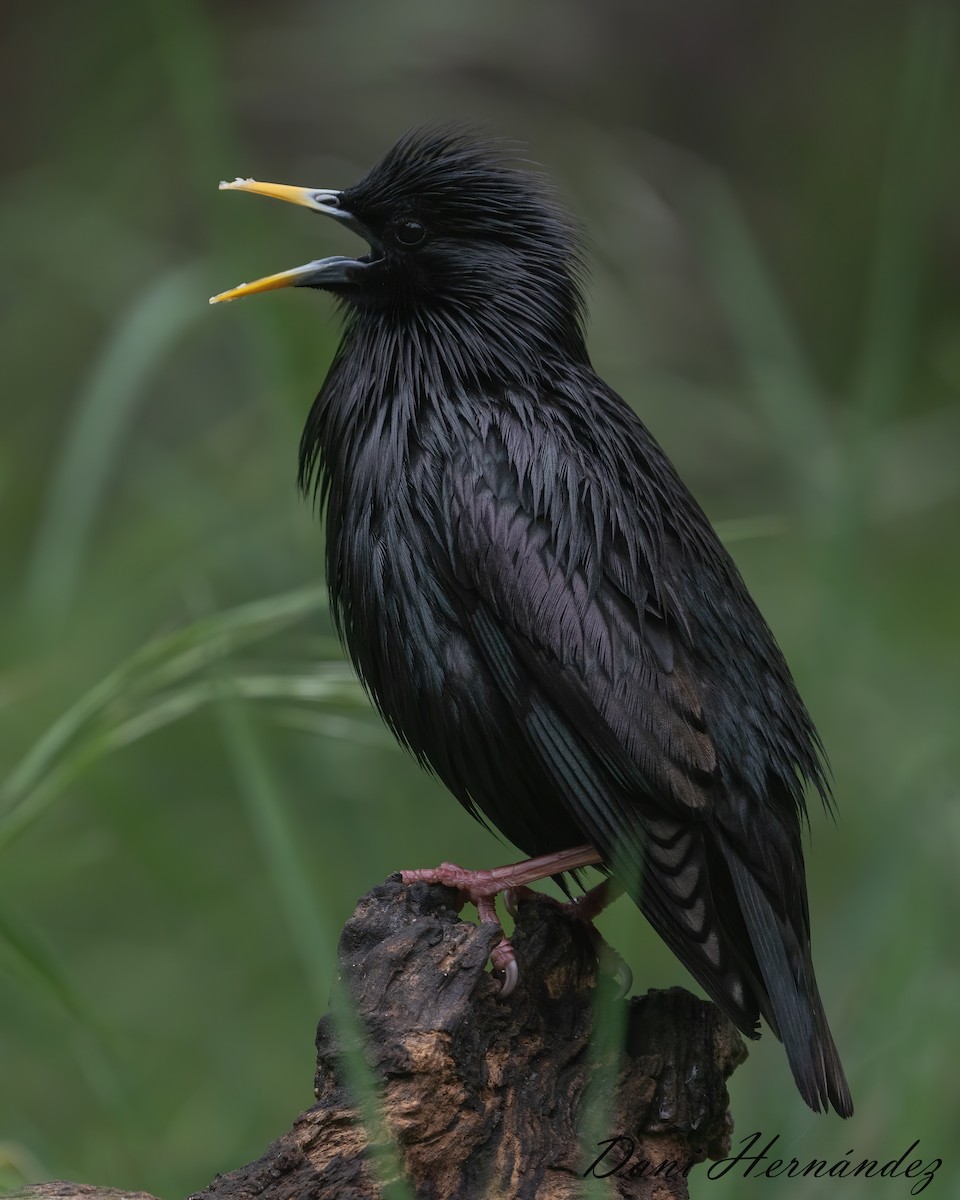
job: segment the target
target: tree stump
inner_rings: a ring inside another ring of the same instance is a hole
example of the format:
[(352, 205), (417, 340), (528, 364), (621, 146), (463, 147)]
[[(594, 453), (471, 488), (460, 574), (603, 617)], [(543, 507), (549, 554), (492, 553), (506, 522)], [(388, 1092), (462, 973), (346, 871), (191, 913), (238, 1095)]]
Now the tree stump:
[[(686, 1173), (699, 1162), (728, 1154), (731, 1128), (725, 1080), (747, 1054), (739, 1035), (717, 1008), (677, 987), (626, 1000), (616, 999), (611, 981), (598, 979), (596, 958), (584, 928), (546, 900), (523, 903), (513, 939), (521, 970), (515, 994), (502, 1000), (486, 963), (499, 931), (462, 920), (453, 908), (454, 892), (440, 886), (403, 886), (396, 875), (364, 896), (342, 932), (332, 1015), (321, 1020), (317, 1034), (316, 1102), (257, 1161), (214, 1179), (197, 1200), (379, 1200), (387, 1195), (429, 1200), (575, 1200), (592, 1184), (590, 1195), (658, 1200), (688, 1196)], [(382, 1122), (370, 1124), (371, 1104), (358, 1105), (357, 1060), (361, 1053), (377, 1093)], [(59, 1183), (25, 1191), (35, 1199), (83, 1194), (86, 1200), (107, 1200), (107, 1192)], [(613, 1028), (617, 1036), (593, 1036)]]

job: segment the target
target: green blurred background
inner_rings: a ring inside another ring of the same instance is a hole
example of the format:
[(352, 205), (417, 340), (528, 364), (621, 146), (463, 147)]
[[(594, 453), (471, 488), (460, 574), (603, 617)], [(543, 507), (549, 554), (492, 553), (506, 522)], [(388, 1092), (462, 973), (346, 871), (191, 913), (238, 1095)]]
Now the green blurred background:
[[(590, 342), (596, 367), (635, 404), (718, 525), (782, 644), (833, 758), (839, 822), (813, 810), (808, 856), (817, 969), (858, 1108), (850, 1123), (812, 1115), (797, 1098), (781, 1049), (768, 1034), (731, 1082), (737, 1131), (779, 1133), (786, 1156), (896, 1157), (917, 1137), (921, 1157), (944, 1156), (931, 1196), (958, 1186), (960, 964), (958, 854), (960, 370), (957, 5), (923, 0), (779, 4), (749, 0), (358, 4), (106, 0), (7, 7), (0, 79), (4, 128), (0, 236), (0, 572), (3, 610), (0, 628), (0, 1181), (62, 1176), (178, 1197), (256, 1155), (311, 1101), (313, 1024), (326, 1007), (337, 933), (361, 894), (400, 866), (509, 861), (513, 853), (476, 825), (388, 739), (342, 662), (322, 593), (322, 531), (294, 488), (298, 432), (337, 342), (328, 299), (290, 291), (210, 310), (211, 292), (347, 247), (351, 236), (292, 207), (215, 190), (235, 174), (324, 187), (349, 184), (407, 127), (430, 118), (471, 118), (527, 145), (590, 227), (593, 274)], [(642, 987), (692, 981), (625, 901), (603, 919)], [(764, 1195), (818, 1196), (822, 1182), (760, 1182)], [(731, 1178), (693, 1188), (720, 1200), (750, 1186)]]

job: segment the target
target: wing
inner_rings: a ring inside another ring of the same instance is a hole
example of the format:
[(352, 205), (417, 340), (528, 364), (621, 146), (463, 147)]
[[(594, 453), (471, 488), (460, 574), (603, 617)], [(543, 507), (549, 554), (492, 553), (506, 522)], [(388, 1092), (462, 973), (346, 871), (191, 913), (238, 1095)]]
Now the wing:
[(597, 496), (578, 486), (575, 493), (556, 480), (551, 504), (536, 503), (502, 430), (488, 429), (482, 449), (451, 465), (444, 490), (447, 554), (464, 626), (508, 702), (528, 747), (555, 785), (557, 797), (676, 954), (744, 1031), (754, 1035), (758, 1017), (756, 962), (723, 860), (704, 833), (716, 801), (719, 775), (717, 751), (705, 722), (702, 702), (676, 618), (672, 618), (638, 534), (650, 525), (647, 513), (594, 512)]
[[(763, 716), (763, 696), (770, 696), (773, 711), (789, 710), (802, 730), (808, 720), (778, 650), (740, 581), (701, 513), (671, 470), (646, 482), (628, 469), (624, 449), (609, 444), (578, 458), (574, 443), (551, 455), (548, 438), (534, 450), (515, 429), (491, 423), (472, 454), (453, 464), (445, 482), (446, 550), (466, 629), (505, 697), (527, 745), (556, 787), (559, 800), (672, 950), (741, 1030), (754, 1037), (760, 1012), (783, 1041), (800, 1091), (815, 1110), (831, 1101), (844, 1116), (853, 1108), (814, 980), (799, 828), (799, 784), (792, 764), (810, 748), (788, 757), (790, 783), (758, 734), (751, 749), (768, 784), (758, 796), (728, 756), (721, 756), (711, 728), (712, 713), (725, 708), (725, 722), (736, 724), (738, 698)], [(657, 488), (675, 483), (683, 519), (694, 521), (702, 555), (691, 565), (678, 544), (683, 531), (667, 529)], [(682, 602), (699, 592), (705, 608), (730, 613), (731, 625), (708, 630), (709, 649), (697, 646), (700, 624)], [(742, 648), (745, 661), (719, 676), (711, 664)], [(759, 629), (760, 653), (739, 639), (738, 620)], [(730, 678), (742, 681), (741, 691), (724, 687)]]

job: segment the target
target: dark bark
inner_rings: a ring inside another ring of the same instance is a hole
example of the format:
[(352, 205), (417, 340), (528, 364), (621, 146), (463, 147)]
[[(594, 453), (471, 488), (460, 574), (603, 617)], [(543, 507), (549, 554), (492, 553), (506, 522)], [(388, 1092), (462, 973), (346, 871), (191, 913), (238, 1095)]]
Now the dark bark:
[[(665, 1199), (688, 1196), (684, 1168), (728, 1153), (731, 1129), (725, 1080), (746, 1055), (742, 1040), (718, 1009), (678, 988), (618, 1001), (608, 980), (597, 978), (596, 960), (583, 928), (546, 901), (523, 904), (514, 939), (522, 974), (515, 994), (501, 1001), (486, 962), (498, 931), (462, 920), (452, 908), (449, 888), (402, 885), (395, 876), (363, 898), (342, 932), (332, 1017), (323, 1018), (317, 1031), (316, 1103), (254, 1163), (219, 1177), (198, 1195), (204, 1200), (372, 1200), (385, 1194), (381, 1183), (404, 1175), (407, 1196), (423, 1200), (502, 1198), (513, 1200), (564, 1200), (582, 1195), (584, 1170), (605, 1150), (600, 1142), (622, 1135), (595, 1170), (604, 1176), (626, 1158), (623, 1168), (609, 1175), (604, 1189), (611, 1196)], [(349, 1026), (362, 1031), (369, 1080), (375, 1080), (382, 1119), (378, 1134), (368, 1106), (363, 1121), (356, 1102), (358, 1046)], [(72, 1192), (32, 1192), (36, 1200), (82, 1195), (75, 1184)], [(85, 1192), (85, 1200), (108, 1200), (104, 1192)], [(352, 1023), (337, 1016), (351, 1010)]]

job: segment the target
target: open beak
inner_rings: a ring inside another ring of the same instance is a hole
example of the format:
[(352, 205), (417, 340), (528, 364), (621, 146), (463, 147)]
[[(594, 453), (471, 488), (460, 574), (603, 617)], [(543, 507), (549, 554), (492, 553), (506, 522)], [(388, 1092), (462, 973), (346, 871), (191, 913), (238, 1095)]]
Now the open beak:
[(371, 260), (382, 253), (381, 247), (365, 227), (342, 205), (340, 193), (335, 191), (261, 182), (251, 179), (238, 179), (231, 182), (220, 182), (220, 190), (236, 190), (252, 192), (300, 205), (334, 218), (364, 237), (371, 247), (372, 253), (369, 258), (353, 258), (338, 256), (318, 260), (235, 287), (210, 298), (210, 304), (229, 301), (249, 295), (286, 287), (317, 287), (354, 282), (358, 274), (368, 267)]

